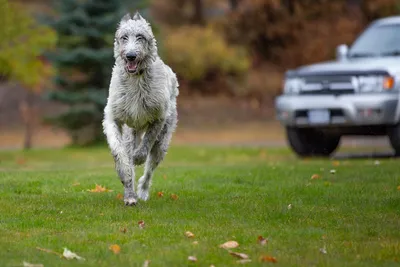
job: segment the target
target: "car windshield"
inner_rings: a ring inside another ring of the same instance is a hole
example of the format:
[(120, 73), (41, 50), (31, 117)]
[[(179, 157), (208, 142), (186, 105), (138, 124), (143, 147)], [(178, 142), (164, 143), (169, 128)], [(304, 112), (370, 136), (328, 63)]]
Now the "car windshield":
[(386, 56), (400, 56), (400, 24), (392, 24), (388, 25), (374, 26), (365, 31), (355, 42), (351, 48), (349, 52), (349, 57), (352, 58), (363, 57)]

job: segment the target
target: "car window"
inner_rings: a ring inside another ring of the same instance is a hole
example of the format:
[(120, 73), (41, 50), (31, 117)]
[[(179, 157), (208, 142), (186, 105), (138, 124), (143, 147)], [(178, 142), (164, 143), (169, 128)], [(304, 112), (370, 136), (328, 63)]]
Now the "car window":
[(357, 39), (353, 45), (350, 50), (349, 56), (352, 57), (377, 56), (394, 55), (400, 55), (400, 24), (393, 24), (389, 25), (374, 26), (369, 28)]

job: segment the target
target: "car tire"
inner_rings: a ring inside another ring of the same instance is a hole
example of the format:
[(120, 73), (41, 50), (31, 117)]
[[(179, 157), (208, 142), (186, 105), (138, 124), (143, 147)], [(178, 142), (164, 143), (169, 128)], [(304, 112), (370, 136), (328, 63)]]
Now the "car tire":
[(397, 125), (390, 128), (388, 132), (388, 135), (391, 146), (397, 155), (400, 155), (400, 124), (397, 124)]
[(292, 149), (298, 156), (303, 157), (317, 156), (321, 157), (325, 157), (329, 156), (336, 150), (339, 145), (340, 141), (340, 136), (333, 136), (327, 135), (322, 132), (312, 128), (303, 128), (287, 127), (286, 129), (287, 139), (289, 144)]

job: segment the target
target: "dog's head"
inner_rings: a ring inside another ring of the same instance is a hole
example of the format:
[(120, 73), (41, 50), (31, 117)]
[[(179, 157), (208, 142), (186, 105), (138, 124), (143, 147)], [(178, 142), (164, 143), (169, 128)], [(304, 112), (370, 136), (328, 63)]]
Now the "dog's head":
[(132, 18), (129, 13), (123, 17), (120, 23), (116, 33), (114, 45), (114, 57), (122, 64), (124, 64), (125, 69), (128, 73), (135, 74), (146, 68), (157, 56), (157, 45), (150, 24), (137, 12)]

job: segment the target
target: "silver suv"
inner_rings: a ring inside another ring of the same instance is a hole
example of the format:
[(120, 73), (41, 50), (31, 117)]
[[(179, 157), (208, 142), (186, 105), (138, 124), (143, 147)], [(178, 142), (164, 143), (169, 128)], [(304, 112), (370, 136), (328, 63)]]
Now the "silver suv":
[(285, 126), (288, 142), (293, 150), (300, 156), (327, 156), (334, 152), (339, 144), (342, 135), (388, 135), (392, 146), (396, 153), (400, 153), (400, 17), (385, 18), (375, 21), (361, 34), (349, 49), (346, 44), (337, 47), (336, 60), (297, 68), (286, 72), (283, 91), (283, 95), (278, 96), (275, 103), (278, 120)]

